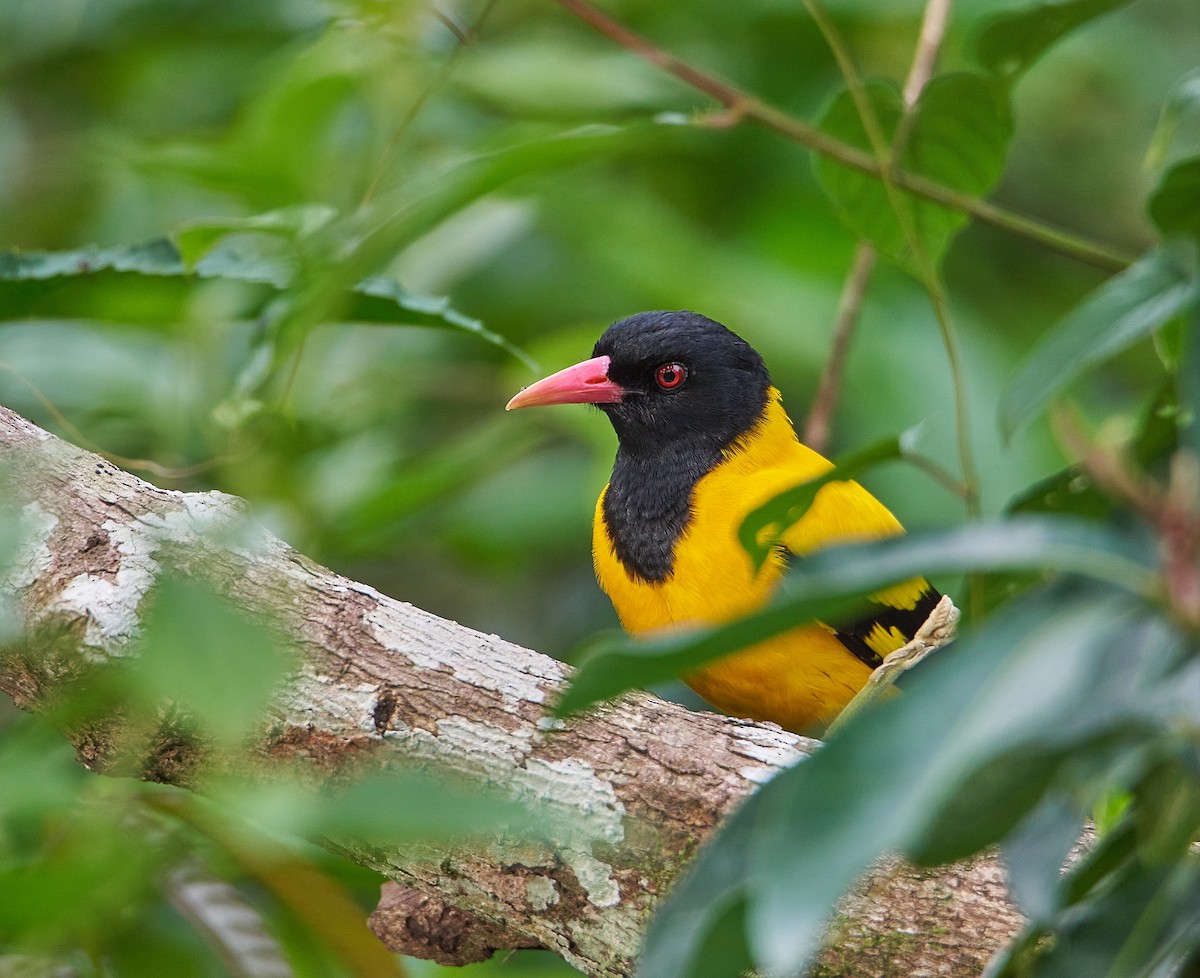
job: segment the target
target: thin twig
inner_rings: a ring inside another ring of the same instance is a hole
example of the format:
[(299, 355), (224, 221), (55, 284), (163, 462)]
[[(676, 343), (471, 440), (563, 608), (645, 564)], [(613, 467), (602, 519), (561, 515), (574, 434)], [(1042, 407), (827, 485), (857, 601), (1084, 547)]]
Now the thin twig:
[(860, 115), (860, 119), (881, 169), (881, 181), (890, 205), (900, 227), (932, 306), (946, 353), (954, 399), (956, 444), (968, 516), (974, 518), (980, 515), (979, 482), (970, 439), (969, 411), (964, 371), (956, 331), (940, 276), (917, 231), (909, 199), (898, 194), (892, 175), (891, 147), (884, 139), (881, 126), (841, 34), (816, 0), (803, 0), (833, 53)]
[[(805, 425), (804, 440), (808, 446), (821, 453), (826, 451), (832, 427), (832, 416), (838, 400), (851, 340), (859, 318), (876, 257), (873, 245), (865, 240), (859, 240), (841, 295), (829, 356), (822, 371), (817, 393)], [(893, 163), (902, 157), (912, 133), (918, 100), (935, 67), (949, 17), (952, 0), (927, 0), (919, 36), (903, 93), (904, 110), (891, 143), (891, 159)]]
[(838, 306), (830, 352), (823, 369), (816, 394), (804, 427), (803, 442), (822, 455), (826, 452), (831, 431), (833, 413), (840, 394), (841, 382), (852, 336), (864, 301), (868, 281), (874, 266), (876, 254), (872, 245), (865, 240), (858, 242), (850, 271), (844, 284)]
[(147, 472), (158, 478), (168, 480), (184, 480), (236, 459), (233, 455), (216, 456), (189, 466), (181, 467), (168, 467), (150, 459), (126, 457), (104, 449), (67, 418), (51, 399), (31, 380), (6, 361), (0, 361), (0, 369), (9, 373), (27, 388), (67, 435), (78, 445), (125, 469)]
[(373, 176), (363, 196), (362, 204), (370, 203), (386, 173), (389, 164), (402, 141), (429, 100), (447, 79), (462, 51), (475, 43), (484, 22), (495, 5), (496, 0), (486, 0), (478, 16), (469, 28), (465, 30), (440, 10), (434, 7), (433, 14), (457, 40), (455, 44), (427, 85), (421, 90), (396, 128), (382, 154)]
[[(730, 118), (751, 120), (839, 163), (878, 178), (883, 178), (883, 168), (872, 154), (842, 142), (727, 82), (706, 73), (660, 48), (600, 11), (585, 0), (554, 0), (561, 6), (602, 34), (731, 110)], [(1038, 243), (1084, 263), (1112, 272), (1123, 270), (1135, 260), (1134, 256), (1067, 231), (1055, 228), (915, 174), (897, 171), (890, 176), (897, 187)]]

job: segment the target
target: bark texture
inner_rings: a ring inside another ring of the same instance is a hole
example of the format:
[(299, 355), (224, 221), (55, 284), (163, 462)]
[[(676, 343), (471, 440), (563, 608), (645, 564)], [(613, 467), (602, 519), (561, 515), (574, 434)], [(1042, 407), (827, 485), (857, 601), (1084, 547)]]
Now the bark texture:
[[(568, 724), (547, 720), (546, 706), (567, 678), (567, 666), (545, 656), (446, 621), (320, 567), (249, 521), (242, 501), (216, 492), (188, 494), (158, 489), (0, 408), (0, 498), (20, 509), (21, 540), (15, 558), (0, 569), (0, 615), (19, 626), (0, 659), (0, 687), (26, 709), (45, 709), (64, 685), (89, 665), (129, 655), (144, 599), (164, 567), (203, 580), (256, 619), (272, 622), (297, 649), (296, 669), (260, 726), (252, 757), (264, 774), (300, 771), (314, 783), (338, 783), (364, 771), (416, 763), (438, 764), (561, 814), (546, 841), (498, 839), (452, 851), (385, 851), (341, 840), (338, 847), (393, 879), (371, 925), (389, 947), (455, 964), (483, 958), (495, 948), (546, 947), (590, 976), (628, 976), (649, 913), (697, 846), (748, 791), (813, 748), (813, 742), (768, 725), (687, 710), (645, 694), (629, 695)], [(836, 927), (840, 943), (823, 964), (830, 975), (971, 974), (1016, 927), (993, 861), (984, 860), (957, 873), (922, 878), (894, 866), (883, 868), (848, 900)], [(84, 764), (97, 768), (203, 789), (205, 749), (159, 718), (111, 715), (68, 732)], [(130, 764), (128, 731), (159, 725)], [(883, 964), (880, 941), (898, 933), (905, 937)], [(938, 966), (953, 943), (953, 972)]]

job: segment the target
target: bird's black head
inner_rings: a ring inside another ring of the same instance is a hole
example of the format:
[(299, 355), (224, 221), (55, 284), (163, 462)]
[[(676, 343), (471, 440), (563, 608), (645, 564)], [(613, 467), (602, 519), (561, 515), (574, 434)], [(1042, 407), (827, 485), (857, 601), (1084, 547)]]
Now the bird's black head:
[(719, 323), (690, 311), (640, 313), (612, 324), (597, 341), (592, 358), (553, 374), (520, 392), (508, 403), (509, 408), (568, 403), (594, 403), (607, 414), (621, 442), (603, 504), (603, 522), (614, 553), (631, 576), (654, 583), (667, 580), (673, 572), (675, 547), (691, 518), (691, 497), (697, 481), (722, 461), (723, 453), (758, 423), (769, 401), (770, 378), (761, 358), (745, 341)]
[(759, 354), (735, 333), (712, 319), (687, 311), (644, 312), (613, 323), (594, 345), (593, 357), (608, 357), (607, 378), (621, 389), (621, 399), (597, 403), (613, 424), (624, 450), (639, 453), (683, 446), (721, 451), (753, 427), (766, 407), (770, 378)]

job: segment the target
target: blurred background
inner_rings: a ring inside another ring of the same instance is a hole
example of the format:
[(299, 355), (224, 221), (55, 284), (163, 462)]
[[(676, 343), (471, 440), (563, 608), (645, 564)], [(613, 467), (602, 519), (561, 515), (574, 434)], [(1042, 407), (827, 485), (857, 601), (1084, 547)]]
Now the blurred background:
[[(608, 322), (645, 309), (691, 308), (728, 324), (762, 352), (795, 420), (804, 418), (829, 350), (831, 321), (856, 242), (820, 192), (807, 151), (760, 127), (695, 125), (710, 103), (543, 0), (53, 0), (2, 0), (0, 25), (0, 252), (68, 252), (68, 263), (89, 261), (83, 248), (114, 249), (170, 238), (204, 274), (69, 274), (0, 288), (0, 403), (169, 489), (219, 489), (248, 498), (258, 519), (301, 551), (342, 573), (446, 617), (559, 657), (616, 619), (591, 575), (589, 521), (616, 443), (603, 416), (583, 406), (504, 414), (507, 397), (540, 375), (585, 357)], [(1164, 103), (1195, 64), (1200, 32), (1195, 0), (1140, 0), (1075, 32), (1024, 75), (1014, 92), (1015, 137), (995, 201), (1128, 252), (1140, 253), (1154, 237), (1141, 203), (1158, 176), (1146, 158)], [(943, 270), (962, 341), (984, 512), (999, 512), (1014, 494), (1064, 463), (1043, 422), (1004, 445), (996, 421), (996, 397), (1023, 352), (1106, 274), (992, 227), (970, 225), (948, 251)], [(918, 426), (919, 450), (956, 471), (952, 396), (937, 326), (920, 285), (882, 262), (873, 277), (834, 422), (833, 453)], [(830, 53), (800, 4), (620, 1), (604, 9), (672, 52), (804, 119), (817, 116), (841, 81)], [(827, 0), (866, 76), (904, 79), (924, 7), (918, 0)], [(961, 521), (963, 503), (916, 469), (892, 465), (865, 480), (911, 528)], [(1159, 371), (1152, 349), (1139, 348), (1087, 379), (1075, 393), (1086, 412), (1134, 415)], [(963, 0), (943, 49), (942, 70), (971, 69), (980, 23), (1016, 2)], [(406, 292), (386, 316), (342, 297), (345, 286), (381, 274)], [(521, 954), (471, 974), (573, 974), (547, 955)], [(368, 901), (377, 880), (346, 866), (338, 868)], [(195, 950), (190, 974), (222, 974), (220, 963)], [(269, 279), (283, 269), (292, 287), (280, 291)], [(413, 962), (416, 976), (442, 972)]]

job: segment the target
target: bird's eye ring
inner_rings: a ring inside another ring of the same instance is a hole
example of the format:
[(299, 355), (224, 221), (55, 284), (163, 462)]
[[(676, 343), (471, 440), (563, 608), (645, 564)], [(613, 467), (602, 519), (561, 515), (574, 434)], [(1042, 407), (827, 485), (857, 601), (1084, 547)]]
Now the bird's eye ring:
[(687, 370), (681, 363), (671, 362), (659, 366), (655, 371), (655, 380), (659, 388), (664, 391), (674, 391), (682, 386), (687, 376)]

